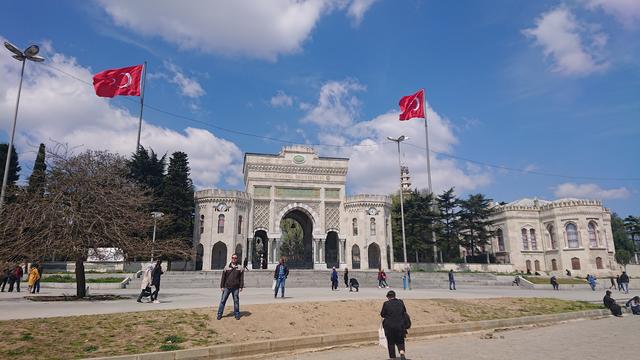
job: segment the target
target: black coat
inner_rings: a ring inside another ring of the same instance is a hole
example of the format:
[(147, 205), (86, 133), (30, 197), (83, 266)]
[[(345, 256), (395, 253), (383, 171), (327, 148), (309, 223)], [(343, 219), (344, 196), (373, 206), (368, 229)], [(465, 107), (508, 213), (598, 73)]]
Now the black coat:
[(386, 331), (384, 332), (393, 333), (404, 336), (406, 328), (405, 319), (406, 308), (404, 304), (401, 300), (395, 298), (389, 300), (384, 303), (381, 312), (381, 317), (383, 317), (383, 327)]
[(629, 276), (625, 273), (626, 274), (622, 274), (619, 279), (619, 283), (629, 283)]
[(152, 273), (152, 279), (151, 284), (155, 286), (159, 286), (160, 284), (161, 275), (163, 274), (162, 267), (156, 265), (153, 270)]
[(605, 295), (603, 299), (603, 304), (604, 304), (606, 308), (611, 309), (612, 305), (615, 304), (615, 299), (614, 299), (609, 295)]

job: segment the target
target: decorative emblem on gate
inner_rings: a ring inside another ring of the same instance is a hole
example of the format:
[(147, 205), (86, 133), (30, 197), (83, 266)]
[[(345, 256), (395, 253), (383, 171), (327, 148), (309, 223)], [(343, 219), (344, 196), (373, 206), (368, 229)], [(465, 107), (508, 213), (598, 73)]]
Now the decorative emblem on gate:
[(295, 155), (293, 158), (293, 162), (296, 164), (301, 164), (305, 162), (306, 160), (304, 156), (302, 155)]

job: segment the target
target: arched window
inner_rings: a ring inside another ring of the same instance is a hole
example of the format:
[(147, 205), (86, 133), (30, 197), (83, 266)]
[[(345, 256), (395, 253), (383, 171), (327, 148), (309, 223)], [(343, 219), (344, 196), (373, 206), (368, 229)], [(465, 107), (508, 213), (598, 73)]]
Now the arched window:
[(526, 260), (526, 269), (529, 273), (531, 270), (531, 262), (530, 260)]
[(225, 233), (224, 232), (225, 216), (221, 214), (218, 216), (217, 233), (221, 234)]
[(565, 228), (566, 232), (567, 239), (567, 243), (569, 248), (579, 248), (579, 242), (577, 229), (576, 225), (572, 223), (568, 223)]
[(576, 257), (575, 257), (571, 259), (571, 262), (572, 270), (580, 270), (581, 268), (580, 263), (580, 259)]
[(589, 222), (588, 227), (588, 234), (590, 247), (596, 247), (598, 246), (596, 228), (595, 224), (593, 222)]
[(388, 237), (389, 231), (389, 219), (387, 218), (385, 218), (385, 238)]
[(204, 231), (204, 227), (205, 217), (204, 215), (200, 215), (200, 220), (199, 233), (201, 236)]
[(376, 223), (375, 218), (370, 218), (370, 234), (371, 236), (375, 236), (376, 234)]
[(498, 247), (498, 251), (503, 252), (505, 251), (504, 237), (502, 229), (498, 229), (496, 233), (497, 237)]
[(553, 225), (548, 225), (547, 230), (549, 234), (550, 242), (551, 249), (557, 249), (557, 245), (554, 228)]
[(522, 245), (524, 250), (529, 250), (529, 244), (527, 230), (523, 228), (522, 230), (521, 228)]
[(557, 263), (556, 259), (552, 259), (551, 261), (552, 269), (553, 271), (557, 271), (558, 267), (557, 268)]
[(530, 235), (531, 249), (533, 250), (537, 250), (537, 243), (535, 231), (534, 229), (530, 229)]
[(540, 271), (540, 264), (539, 260), (535, 260), (534, 263), (534, 267), (535, 271)]
[(237, 233), (238, 235), (242, 234), (242, 223), (243, 219), (242, 215), (239, 215), (238, 218), (238, 222)]
[(602, 258), (600, 257), (596, 257), (596, 268), (599, 269), (603, 269), (603, 265)]
[(358, 234), (358, 222), (356, 218), (353, 218), (352, 222), (352, 226), (353, 236), (357, 236)]

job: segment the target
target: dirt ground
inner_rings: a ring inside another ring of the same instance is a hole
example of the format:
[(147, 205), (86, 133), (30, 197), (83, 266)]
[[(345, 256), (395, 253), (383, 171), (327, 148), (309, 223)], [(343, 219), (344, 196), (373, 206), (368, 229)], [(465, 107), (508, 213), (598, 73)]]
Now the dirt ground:
[[(182, 310), (155, 311), (55, 318), (0, 321), (0, 332), (3, 340), (0, 344), (0, 359), (63, 359), (93, 357), (201, 347), (225, 343), (254, 341), (338, 332), (377, 329), (381, 320), (379, 313), (383, 302), (370, 300), (364, 301), (343, 300), (331, 302), (288, 303), (242, 306), (241, 320), (235, 320), (229, 304), (222, 320), (216, 321), (213, 308)], [(501, 298), (497, 299), (455, 300), (442, 299), (426, 300), (406, 300), (405, 304), (412, 318), (413, 326), (534, 315), (590, 309), (597, 307), (591, 304), (553, 299), (519, 298)]]

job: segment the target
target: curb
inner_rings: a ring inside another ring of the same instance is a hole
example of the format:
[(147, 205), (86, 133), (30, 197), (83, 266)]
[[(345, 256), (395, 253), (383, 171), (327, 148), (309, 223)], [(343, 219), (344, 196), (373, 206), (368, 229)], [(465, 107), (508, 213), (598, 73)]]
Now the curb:
[[(269, 354), (287, 351), (320, 348), (378, 341), (378, 330), (365, 331), (330, 334), (278, 339), (244, 343), (219, 345), (203, 348), (108, 357), (90, 358), (94, 360), (202, 360), (221, 359)], [(409, 332), (410, 337), (421, 337), (472, 332), (493, 329), (545, 323), (555, 323), (569, 320), (586, 319), (607, 316), (611, 313), (607, 309), (594, 310), (513, 318), (445, 324), (439, 324), (413, 327)]]

